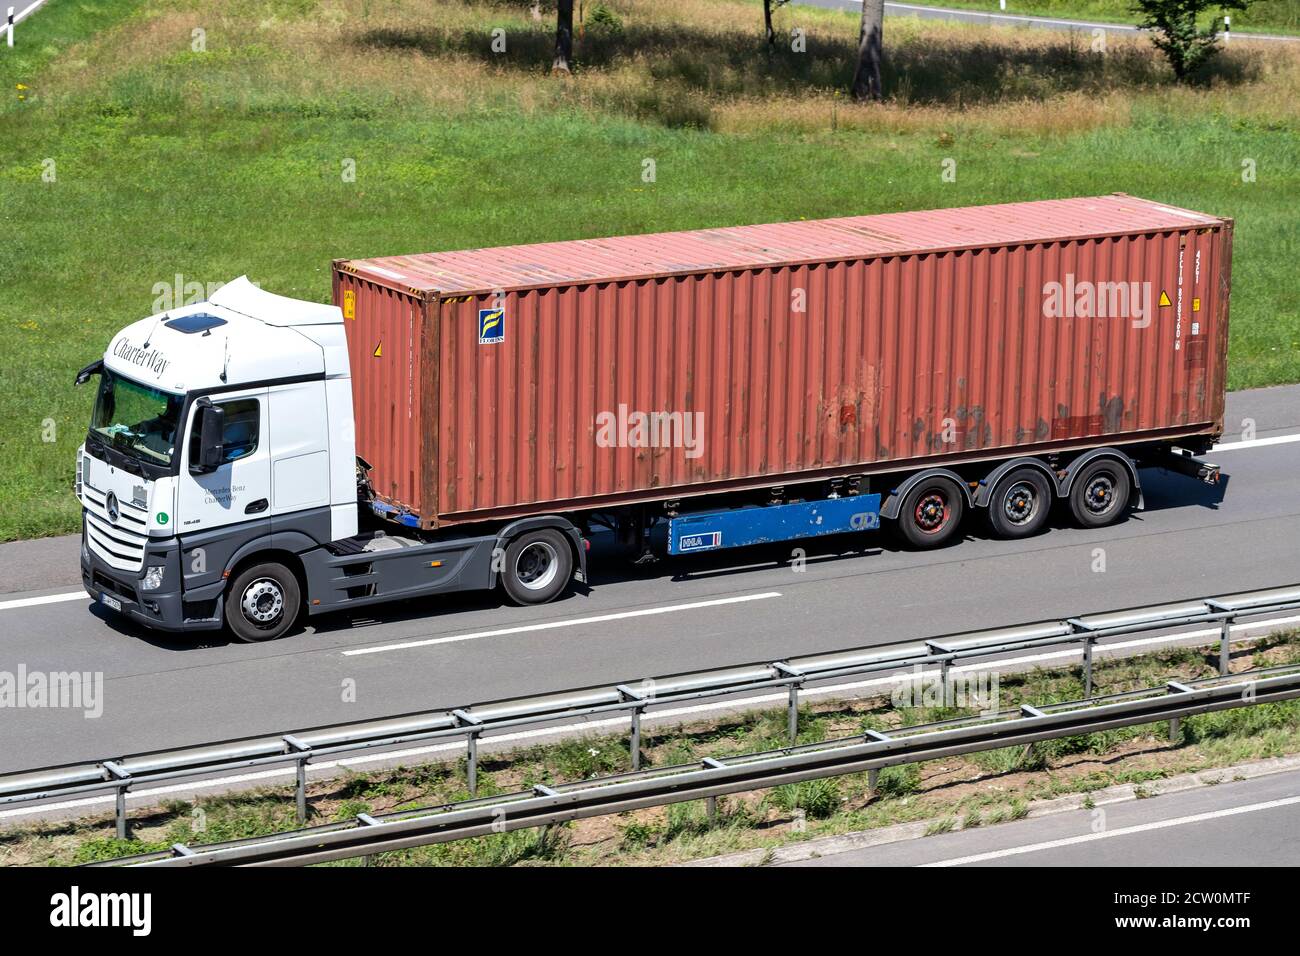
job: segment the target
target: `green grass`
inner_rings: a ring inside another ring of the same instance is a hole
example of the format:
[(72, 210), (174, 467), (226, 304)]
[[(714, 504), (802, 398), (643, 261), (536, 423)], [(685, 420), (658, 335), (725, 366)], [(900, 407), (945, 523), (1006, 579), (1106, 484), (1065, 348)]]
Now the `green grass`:
[[(1012, 14), (1020, 14), (1127, 24), (1136, 24), (1140, 17), (1133, 12), (1131, 0), (1008, 0), (1005, 11), (1000, 9), (996, 0), (906, 0), (920, 5)], [(1247, 11), (1230, 11), (1233, 32), (1300, 34), (1300, 4), (1295, 0), (1257, 0)], [(1211, 8), (1204, 17), (1205, 21), (1224, 14), (1219, 8)]]
[[(1300, 291), (1295, 280), (1300, 165), (1293, 95), (1250, 78), (1252, 60), (1227, 58), (1213, 90), (1172, 91), (1156, 62), (1135, 51), (1102, 61), (988, 41), (985, 30), (913, 25), (892, 32), (891, 105), (859, 109), (834, 97), (854, 28), (851, 16), (799, 8), (831, 58), (822, 65), (766, 60), (755, 26), (720, 27), (712, 20), (677, 44), (694, 56), (717, 55), (718, 70), (698, 72), (663, 35), (636, 58), (619, 46), (660, 36), (644, 24), (653, 12), (625, 16), (628, 40), (588, 39), (586, 48), (603, 60), (567, 82), (547, 78), (529, 53), (548, 33), (506, 4), (457, 5), (426, 53), (377, 43), (397, 27), (314, 40), (313, 25), (348, 3), (154, 1), (119, 5), (103, 24), (92, 13), (104, 4), (54, 4), (24, 25), (51, 35), (12, 79), (30, 87), (22, 102), (10, 85), (0, 106), (0, 221), (6, 242), (0, 268), (0, 328), (7, 350), (0, 400), (0, 540), (75, 531), (79, 514), (71, 493), (73, 454), (85, 431), (91, 395), (70, 385), (75, 370), (99, 356), (114, 330), (154, 310), (158, 283), (224, 281), (244, 273), (271, 291), (325, 302), (331, 258), (1123, 191), (1236, 218), (1230, 387), (1300, 381)], [(516, 66), (485, 64), (471, 51), (474, 28), (499, 19), (512, 23), (523, 58)], [(190, 24), (210, 23), (207, 54), (190, 51)], [(1092, 99), (1113, 111), (1074, 124)], [(957, 160), (958, 182), (941, 182), (940, 162)], [(645, 158), (656, 160), (657, 182), (640, 180)], [(1257, 182), (1241, 182), (1246, 159), (1255, 161)], [(339, 174), (346, 159), (356, 160), (355, 183)], [(56, 182), (41, 181), (47, 158), (55, 161)], [(989, 84), (989, 62), (1003, 79)], [(92, 39), (66, 50), (77, 34)], [(367, 9), (398, 10), (376, 0)]]

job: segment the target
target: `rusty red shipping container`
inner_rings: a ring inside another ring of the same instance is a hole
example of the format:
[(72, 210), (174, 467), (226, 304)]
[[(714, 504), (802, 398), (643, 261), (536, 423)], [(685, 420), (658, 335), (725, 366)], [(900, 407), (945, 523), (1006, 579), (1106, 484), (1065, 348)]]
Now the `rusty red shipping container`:
[[(374, 463), (373, 486), (381, 498), (419, 514), (425, 526), (608, 506), (858, 473), (901, 471), (937, 461), (956, 462), (1222, 431), (1232, 221), (1124, 195), (1114, 195), (389, 257), (335, 262), (334, 299), (344, 312), (352, 359), (358, 454)], [(605, 447), (599, 423), (638, 412), (703, 413), (697, 447)]]

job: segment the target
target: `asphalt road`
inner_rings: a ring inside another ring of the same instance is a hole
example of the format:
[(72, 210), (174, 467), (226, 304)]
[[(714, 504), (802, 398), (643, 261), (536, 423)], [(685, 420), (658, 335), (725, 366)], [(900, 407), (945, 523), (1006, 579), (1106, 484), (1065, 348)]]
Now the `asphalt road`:
[[(0, 722), (0, 772), (427, 709), (939, 634), (1300, 581), (1300, 442), (1265, 443), (1215, 454), (1227, 479), (1218, 489), (1159, 471), (1144, 474), (1147, 509), (1112, 529), (1085, 531), (1061, 524), (1040, 537), (1020, 543), (984, 539), (975, 525), (965, 541), (937, 552), (901, 553), (873, 533), (856, 541), (866, 552), (829, 553), (830, 544), (811, 545), (805, 571), (779, 565), (773, 551), (665, 562), (644, 571), (597, 563), (592, 589), (538, 609), (508, 607), (487, 594), (435, 599), (376, 609), (366, 618), (329, 617), (282, 641), (264, 645), (177, 640), (134, 628), (82, 598), (31, 605), (42, 596), (64, 594), (78, 581), (76, 538), (0, 546), (0, 580), (23, 582), (0, 597), (0, 672), (89, 671), (104, 674), (103, 713), (93, 718), (76, 709), (11, 709)], [(1255, 419), (1258, 439), (1300, 434), (1300, 386), (1231, 394), (1226, 439), (1233, 441), (1244, 416)], [(1093, 571), (1097, 548), (1105, 548), (1106, 572)]]
[[(909, 16), (918, 18), (1006, 27), (1090, 32), (1096, 29), (1132, 33), (1142, 32), (1137, 26), (1122, 24), (1071, 19), (1011, 14), (1000, 12), (996, 3), (990, 2), (988, 12), (964, 9), (952, 9), (914, 4), (886, 2), (885, 15), (893, 17)], [(862, 0), (794, 0), (803, 5), (860, 13)], [(1285, 42), (1300, 42), (1300, 37), (1266, 34), (1232, 32), (1230, 40), (1255, 40)]]
[(1186, 866), (1294, 866), (1300, 863), (1300, 772), (1293, 771), (1158, 796), (934, 836), (789, 863), (788, 866), (1010, 866), (1095, 867)]

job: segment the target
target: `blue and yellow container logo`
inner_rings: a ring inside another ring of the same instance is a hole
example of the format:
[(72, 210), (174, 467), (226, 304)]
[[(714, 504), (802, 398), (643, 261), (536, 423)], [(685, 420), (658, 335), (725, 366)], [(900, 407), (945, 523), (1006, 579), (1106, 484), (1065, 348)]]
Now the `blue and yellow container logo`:
[(478, 314), (478, 344), (496, 344), (504, 342), (505, 336), (504, 308), (495, 308), (493, 309), (479, 309)]

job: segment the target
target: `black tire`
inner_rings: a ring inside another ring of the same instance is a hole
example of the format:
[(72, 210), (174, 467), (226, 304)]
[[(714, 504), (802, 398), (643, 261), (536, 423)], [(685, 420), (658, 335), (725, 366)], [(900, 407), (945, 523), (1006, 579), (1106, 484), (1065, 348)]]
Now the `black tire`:
[(289, 569), (278, 563), (268, 562), (248, 567), (233, 578), (227, 590), (225, 598), (225, 623), (237, 640), (245, 642), (263, 642), (277, 639), (285, 635), (297, 621), (301, 608), (301, 590), (297, 577)]
[(1047, 477), (1040, 471), (1031, 467), (1014, 469), (999, 480), (989, 498), (986, 511), (988, 523), (993, 536), (1004, 539), (1020, 539), (1039, 533), (1047, 524), (1051, 510), (1053, 489)]
[(957, 534), (964, 511), (963, 491), (950, 480), (940, 476), (921, 481), (907, 493), (901, 505), (897, 519), (897, 527), (906, 543), (915, 549), (937, 548), (947, 543)]
[(501, 586), (511, 601), (519, 605), (543, 604), (553, 600), (567, 589), (572, 579), (574, 567), (573, 555), (568, 537), (558, 530), (547, 528), (524, 533), (513, 539), (506, 548), (503, 566), (500, 573)]
[(1115, 458), (1100, 458), (1084, 466), (1073, 481), (1069, 496), (1070, 509), (1075, 522), (1085, 528), (1103, 527), (1119, 520), (1127, 513), (1133, 485), (1127, 467)]

